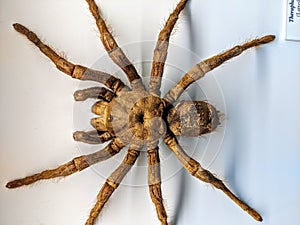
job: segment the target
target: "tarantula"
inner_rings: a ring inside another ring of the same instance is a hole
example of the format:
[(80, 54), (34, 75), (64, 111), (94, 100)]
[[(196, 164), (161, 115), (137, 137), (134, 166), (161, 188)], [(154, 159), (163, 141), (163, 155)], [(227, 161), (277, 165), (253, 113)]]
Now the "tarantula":
[(145, 87), (136, 69), (126, 56), (113, 37), (100, 13), (94, 0), (86, 0), (100, 32), (101, 41), (110, 57), (124, 72), (127, 76), (131, 87), (124, 84), (120, 79), (109, 74), (69, 62), (40, 40), (37, 35), (22, 25), (17, 23), (13, 25), (16, 31), (24, 35), (35, 45), (55, 64), (58, 69), (75, 79), (95, 81), (103, 84), (108, 88), (96, 87), (75, 91), (74, 96), (76, 101), (83, 101), (89, 98), (99, 99), (92, 107), (92, 112), (100, 116), (90, 121), (95, 130), (87, 132), (81, 131), (76, 131), (73, 136), (76, 141), (92, 144), (98, 144), (110, 141), (108, 145), (103, 149), (94, 153), (77, 157), (57, 168), (49, 170), (7, 183), (6, 188), (15, 188), (33, 183), (39, 180), (67, 176), (85, 169), (94, 164), (110, 158), (120, 152), (125, 146), (129, 146), (127, 153), (119, 167), (109, 176), (98, 194), (96, 203), (92, 209), (85, 225), (95, 224), (95, 220), (110, 197), (118, 187), (122, 180), (136, 161), (142, 148), (146, 146), (148, 161), (148, 181), (150, 196), (156, 208), (158, 218), (162, 225), (168, 225), (167, 216), (162, 197), (159, 150), (158, 142), (161, 137), (164, 142), (176, 156), (182, 165), (190, 174), (203, 181), (211, 184), (222, 191), (232, 200), (256, 220), (263, 221), (259, 213), (242, 201), (229, 190), (220, 179), (216, 178), (211, 172), (205, 169), (185, 152), (178, 142), (176, 136), (195, 137), (214, 131), (219, 124), (218, 112), (215, 107), (204, 101), (184, 101), (176, 103), (184, 90), (207, 73), (233, 57), (237, 56), (247, 49), (274, 41), (275, 36), (271, 35), (264, 36), (234, 47), (222, 53), (207, 59), (197, 64), (180, 79), (169, 91), (165, 96), (160, 97), (161, 82), (168, 50), (170, 36), (180, 13), (189, 0), (181, 0), (169, 17), (159, 34), (153, 57), (151, 76), (148, 88)]

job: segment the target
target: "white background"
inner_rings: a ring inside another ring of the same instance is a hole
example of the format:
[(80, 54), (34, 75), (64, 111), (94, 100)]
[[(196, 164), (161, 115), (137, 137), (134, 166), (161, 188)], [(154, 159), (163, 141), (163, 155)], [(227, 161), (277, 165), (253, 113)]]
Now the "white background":
[[(216, 159), (209, 165), (209, 169), (225, 180), (229, 187), (243, 199), (258, 210), (264, 217), (262, 224), (275, 225), (283, 224), (292, 225), (300, 223), (299, 211), (300, 207), (300, 90), (300, 42), (284, 41), (284, 1), (279, 0), (251, 1), (229, 0), (225, 1), (191, 0), (181, 18), (171, 42), (186, 49), (190, 49), (202, 59), (218, 53), (234, 45), (265, 34), (274, 34), (278, 37), (273, 43), (245, 53), (209, 74), (217, 80), (223, 93), (226, 107), (225, 117), (226, 127), (225, 138)], [(62, 74), (31, 44), (24, 38), (13, 30), (12, 23), (19, 22), (29, 27), (56, 49), (66, 54), (71, 61), (90, 66), (104, 54), (93, 20), (88, 10), (86, 2), (82, 0), (54, 0), (50, 1), (16, 0), (0, 0), (0, 113), (0, 223), (7, 225), (21, 224), (26, 225), (83, 225), (104, 179), (90, 169), (62, 180), (40, 182), (31, 186), (13, 190), (4, 189), (5, 184), (12, 179), (22, 177), (47, 168), (52, 168), (80, 154), (78, 148), (72, 138), (73, 126), (73, 103), (72, 94), (77, 88), (79, 83)], [(162, 185), (168, 213), (173, 224), (182, 225), (188, 224), (223, 225), (242, 224), (247, 225), (258, 224), (220, 192), (190, 176), (182, 170)], [(120, 46), (135, 42), (154, 40), (168, 15), (177, 3), (172, 0), (159, 1), (155, 0), (104, 0), (98, 2), (107, 20), (112, 27)], [(120, 185), (103, 211), (97, 224), (108, 225), (116, 225), (159, 224), (146, 187), (133, 187)], [(205, 78), (197, 83), (205, 89), (209, 89)], [(140, 58), (135, 60), (143, 60), (143, 52)]]

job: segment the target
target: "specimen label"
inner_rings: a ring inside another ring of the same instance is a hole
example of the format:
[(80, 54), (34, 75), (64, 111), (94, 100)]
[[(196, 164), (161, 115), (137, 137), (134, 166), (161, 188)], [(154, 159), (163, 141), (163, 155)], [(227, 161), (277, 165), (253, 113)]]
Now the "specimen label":
[(286, 22), (286, 40), (299, 40), (300, 42), (300, 0), (287, 0)]

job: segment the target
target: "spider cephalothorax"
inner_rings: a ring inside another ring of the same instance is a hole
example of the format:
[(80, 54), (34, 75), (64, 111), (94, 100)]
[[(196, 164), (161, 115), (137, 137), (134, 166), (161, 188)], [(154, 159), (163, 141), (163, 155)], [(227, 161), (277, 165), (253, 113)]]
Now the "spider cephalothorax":
[(180, 79), (169, 91), (165, 96), (161, 96), (160, 89), (171, 33), (180, 13), (184, 8), (188, 0), (181, 0), (169, 17), (163, 29), (159, 34), (153, 57), (151, 76), (148, 88), (145, 87), (141, 78), (136, 70), (116, 42), (107, 27), (94, 0), (86, 0), (100, 32), (100, 38), (111, 59), (120, 67), (127, 76), (131, 87), (127, 86), (119, 79), (109, 74), (100, 71), (96, 71), (80, 65), (76, 65), (68, 61), (42, 42), (35, 33), (20, 24), (14, 24), (14, 28), (20, 33), (24, 35), (40, 49), (55, 64), (58, 69), (76, 79), (96, 81), (108, 87), (96, 87), (75, 91), (74, 96), (76, 101), (83, 101), (89, 98), (99, 99), (92, 107), (92, 112), (99, 116), (90, 121), (95, 130), (87, 131), (76, 131), (73, 135), (75, 140), (91, 144), (98, 144), (111, 141), (106, 147), (94, 153), (77, 157), (55, 169), (49, 170), (7, 183), (6, 188), (14, 188), (33, 183), (39, 180), (66, 176), (82, 170), (94, 164), (110, 158), (121, 151), (125, 146), (129, 146), (127, 153), (122, 163), (108, 178), (98, 194), (96, 203), (89, 215), (86, 225), (95, 224), (95, 220), (109, 198), (118, 187), (120, 183), (137, 159), (142, 148), (146, 146), (148, 157), (148, 180), (150, 196), (155, 205), (158, 217), (162, 225), (168, 225), (167, 216), (162, 199), (158, 141), (162, 139), (169, 148), (176, 156), (182, 165), (190, 174), (203, 181), (211, 184), (222, 191), (239, 206), (257, 220), (262, 221), (260, 214), (238, 198), (223, 183), (210, 172), (202, 167), (198, 162), (186, 154), (178, 142), (176, 136), (195, 137), (212, 132), (219, 124), (218, 111), (209, 103), (202, 101), (187, 101), (177, 102), (184, 90), (207, 73), (233, 57), (237, 56), (247, 49), (274, 41), (275, 36), (269, 35), (256, 39), (234, 47), (220, 54), (207, 59), (197, 64)]

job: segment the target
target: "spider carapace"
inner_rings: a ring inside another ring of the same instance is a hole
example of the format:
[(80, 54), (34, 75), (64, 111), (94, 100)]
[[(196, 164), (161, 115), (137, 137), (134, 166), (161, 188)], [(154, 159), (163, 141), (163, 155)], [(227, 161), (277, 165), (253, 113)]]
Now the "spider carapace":
[(271, 42), (275, 39), (275, 35), (267, 35), (236, 46), (222, 53), (202, 61), (189, 70), (165, 95), (161, 96), (160, 90), (171, 34), (179, 15), (189, 0), (180, 0), (176, 7), (167, 20), (165, 25), (158, 35), (158, 40), (154, 51), (150, 81), (147, 89), (136, 69), (118, 45), (105, 23), (94, 0), (86, 0), (100, 32), (100, 39), (110, 57), (123, 71), (127, 76), (131, 87), (125, 85), (119, 78), (104, 72), (93, 70), (84, 66), (74, 64), (68, 61), (40, 40), (37, 35), (21, 24), (14, 24), (15, 30), (24, 35), (46, 55), (56, 66), (60, 70), (75, 79), (96, 81), (107, 87), (93, 87), (76, 91), (74, 97), (76, 101), (83, 101), (89, 98), (99, 99), (92, 107), (92, 112), (99, 116), (90, 121), (95, 130), (88, 131), (76, 131), (73, 135), (75, 140), (90, 144), (98, 144), (110, 141), (104, 148), (91, 154), (79, 156), (56, 168), (49, 170), (7, 183), (6, 188), (15, 188), (33, 183), (39, 180), (67, 176), (84, 169), (94, 164), (108, 159), (120, 152), (125, 146), (129, 146), (123, 161), (107, 179), (97, 196), (97, 200), (87, 220), (85, 225), (93, 225), (100, 212), (112, 194), (118, 187), (122, 180), (136, 161), (142, 148), (146, 146), (148, 161), (148, 182), (150, 196), (155, 206), (158, 218), (162, 225), (168, 225), (167, 214), (163, 202), (161, 187), (161, 179), (158, 142), (161, 138), (166, 145), (175, 155), (184, 168), (193, 176), (212, 185), (223, 192), (232, 200), (256, 220), (262, 221), (261, 215), (231, 192), (220, 179), (216, 178), (212, 173), (205, 169), (194, 159), (187, 154), (178, 142), (176, 136), (196, 137), (213, 131), (219, 124), (218, 111), (210, 104), (204, 101), (186, 101), (178, 102), (179, 97), (189, 86), (210, 71), (232, 58), (237, 56), (247, 49)]

